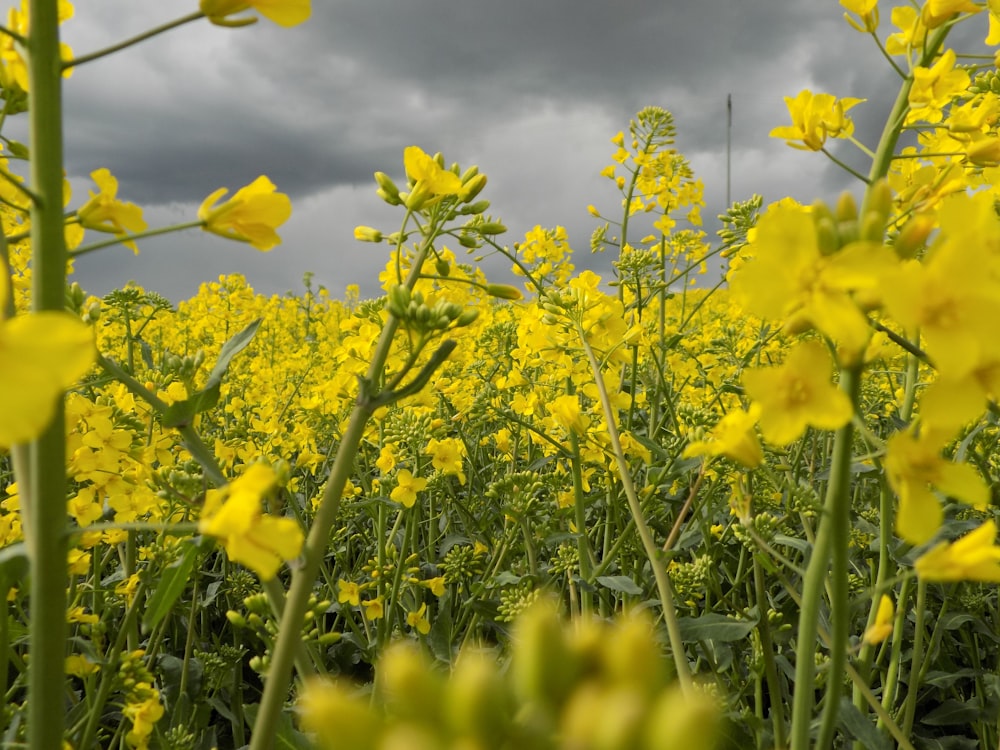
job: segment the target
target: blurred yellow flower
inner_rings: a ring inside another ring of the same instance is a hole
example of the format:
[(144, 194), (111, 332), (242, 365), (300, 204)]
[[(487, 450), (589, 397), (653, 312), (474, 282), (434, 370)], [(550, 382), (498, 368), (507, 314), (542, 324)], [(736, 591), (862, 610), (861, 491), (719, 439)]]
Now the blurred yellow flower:
[(352, 606), (360, 606), (360, 588), (357, 583), (340, 580), (338, 582), (338, 602), (342, 604), (346, 603)]
[(0, 270), (0, 361), (7, 365), (0, 370), (0, 448), (27, 442), (38, 436), (51, 420), (62, 392), (74, 384), (89, 370), (95, 359), (96, 353), (92, 332), (81, 320), (65, 312), (49, 311), (26, 314), (7, 319), (5, 313), (10, 293), (10, 277)]
[[(146, 230), (147, 225), (143, 218), (142, 209), (137, 205), (117, 200), (118, 181), (107, 168), (101, 168), (91, 173), (91, 177), (100, 189), (99, 193), (90, 192), (90, 199), (76, 211), (80, 224), (85, 228), (118, 235), (133, 234)], [(126, 241), (122, 243), (138, 255), (138, 249), (133, 241)]]
[(824, 345), (814, 339), (797, 344), (790, 352), (782, 365), (748, 370), (743, 374), (743, 382), (746, 392), (760, 407), (760, 429), (766, 441), (779, 446), (787, 445), (800, 437), (808, 426), (831, 430), (840, 428), (851, 419), (853, 412), (850, 400), (831, 380), (833, 365), (832, 358)]
[(883, 594), (880, 599), (875, 620), (871, 627), (867, 628), (863, 636), (863, 641), (871, 645), (875, 645), (881, 642), (891, 634), (893, 629), (894, 607), (892, 600), (888, 595)]
[(269, 20), (283, 27), (290, 27), (303, 23), (309, 19), (311, 14), (311, 0), (200, 0), (200, 9), (211, 22), (220, 25), (240, 25), (254, 21), (251, 19), (230, 19), (229, 16), (253, 9)]
[(710, 439), (691, 442), (683, 452), (683, 457), (708, 456), (725, 456), (749, 468), (756, 468), (763, 460), (763, 451), (754, 429), (760, 414), (760, 406), (754, 403), (748, 411), (738, 410), (727, 413), (710, 432)]
[(383, 600), (380, 596), (374, 599), (361, 602), (365, 618), (372, 621), (376, 620), (384, 616), (384, 607)]
[(940, 542), (915, 561), (915, 567), (918, 577), (925, 581), (951, 582), (966, 581), (974, 581), (1000, 583), (1000, 547), (995, 545), (997, 530), (995, 521), (991, 519), (963, 537), (951, 542)]
[(275, 576), (282, 562), (298, 557), (304, 540), (304, 535), (297, 521), (289, 518), (276, 518), (262, 514), (262, 497), (276, 485), (277, 477), (273, 469), (262, 464), (253, 464), (238, 478), (221, 490), (210, 490), (207, 494), (199, 529), (201, 533), (218, 538), (223, 542), (229, 558), (254, 570), (262, 580), (270, 580)]
[(907, 432), (899, 432), (891, 436), (886, 444), (885, 469), (889, 484), (900, 500), (896, 521), (896, 530), (903, 539), (912, 544), (921, 544), (929, 540), (942, 524), (943, 512), (931, 488), (969, 504), (980, 510), (986, 510), (990, 495), (989, 488), (973, 467), (967, 464), (957, 464), (943, 458), (940, 453), (944, 440), (941, 435), (923, 431), (918, 438)]
[(291, 202), (287, 195), (275, 192), (277, 187), (263, 174), (249, 185), (238, 190), (229, 200), (217, 206), (218, 201), (228, 192), (228, 188), (220, 188), (207, 197), (199, 208), (198, 217), (203, 223), (203, 229), (232, 240), (247, 242), (259, 250), (266, 251), (271, 249), (282, 241), (275, 230), (291, 216), (292, 210)]

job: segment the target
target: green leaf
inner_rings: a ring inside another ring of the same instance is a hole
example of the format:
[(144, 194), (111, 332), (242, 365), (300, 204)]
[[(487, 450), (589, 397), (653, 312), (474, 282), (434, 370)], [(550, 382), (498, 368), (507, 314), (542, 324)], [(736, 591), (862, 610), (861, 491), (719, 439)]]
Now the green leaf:
[(859, 742), (867, 750), (892, 750), (893, 744), (886, 735), (878, 731), (874, 723), (867, 717), (846, 697), (841, 697), (839, 708), (839, 725)]
[(175, 562), (163, 570), (155, 590), (148, 603), (143, 618), (143, 627), (148, 631), (157, 625), (170, 611), (178, 598), (183, 592), (186, 586), (197, 558), (198, 547), (192, 543), (188, 543), (181, 557)]
[(711, 640), (727, 642), (736, 641), (747, 637), (756, 625), (756, 620), (735, 620), (720, 614), (709, 613), (696, 618), (680, 618), (678, 622), (680, 629), (682, 641), (687, 642), (707, 641)]
[(25, 542), (18, 542), (13, 544), (0, 548), (0, 594), (5, 595), (8, 589), (23, 579), (28, 570), (28, 563)]
[(617, 576), (600, 576), (595, 579), (599, 584), (610, 590), (635, 596), (642, 595), (642, 590), (630, 577), (619, 575)]
[(258, 318), (224, 344), (217, 360), (203, 388), (188, 399), (176, 402), (166, 409), (162, 418), (165, 427), (182, 427), (188, 425), (197, 413), (213, 408), (218, 403), (222, 380), (233, 358), (250, 344), (263, 319)]
[(978, 700), (972, 700), (965, 702), (948, 699), (928, 713), (921, 717), (920, 722), (928, 726), (967, 726), (982, 720), (985, 714), (984, 708)]

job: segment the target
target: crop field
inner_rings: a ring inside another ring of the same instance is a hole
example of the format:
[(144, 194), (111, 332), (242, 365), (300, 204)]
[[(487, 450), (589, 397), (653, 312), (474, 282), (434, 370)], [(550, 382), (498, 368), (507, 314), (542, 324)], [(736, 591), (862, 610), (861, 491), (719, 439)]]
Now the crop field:
[[(1000, 43), (1000, 7), (968, 0), (935, 0), (880, 9), (874, 0), (843, 0), (846, 34), (869, 34), (901, 81), (877, 145), (857, 141), (851, 116), (861, 100), (806, 90), (788, 98), (771, 135), (824, 160), (833, 139), (854, 143), (871, 165), (833, 205), (753, 198), (727, 208), (714, 235), (702, 230), (703, 186), (676, 145), (673, 114), (650, 105), (609, 135), (608, 162), (593, 167), (617, 189), (621, 201), (587, 207), (595, 224), (590, 248), (571, 248), (562, 226), (509, 238), (485, 174), (412, 145), (374, 176), (370, 195), (398, 212), (396, 226), (357, 226), (354, 237), (385, 256), (380, 298), (334, 297), (307, 273), (301, 292), (265, 297), (237, 273), (205, 281), (194, 296), (176, 304), (136, 283), (95, 298), (67, 273), (94, 251), (195, 227), (263, 251), (276, 246), (292, 202), (267, 178), (210, 193), (189, 223), (151, 229), (108, 170), (96, 167), (89, 198), (64, 204), (59, 85), (79, 59), (58, 44), (59, 24), (73, 14), (69, 2), (33, 0), (11, 14), (0, 40), (4, 116), (31, 119), (31, 143), (6, 143), (0, 172), (0, 595), (0, 748), (95, 748), (373, 750), (840, 748), (956, 750), (1000, 745), (1000, 551), (996, 529), (1000, 374), (1000, 79), (995, 58), (948, 47), (950, 31), (977, 24), (989, 45)], [(190, 22), (237, 26), (250, 18), (293, 28), (310, 17), (309, 0), (201, 0), (198, 11), (156, 34)], [(517, 283), (490, 281), (476, 260), (503, 258)], [(610, 276), (574, 267), (591, 250), (611, 259)], [(99, 54), (126, 54), (140, 37)], [(722, 258), (722, 278), (706, 272)]]

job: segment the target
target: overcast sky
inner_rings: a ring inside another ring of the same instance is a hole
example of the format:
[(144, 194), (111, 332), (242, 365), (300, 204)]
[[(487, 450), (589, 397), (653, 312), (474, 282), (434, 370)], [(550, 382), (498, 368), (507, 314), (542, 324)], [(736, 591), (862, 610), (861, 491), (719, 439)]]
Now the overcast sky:
[[(74, 187), (74, 207), (85, 199), (91, 170), (107, 166), (120, 180), (119, 197), (143, 205), (150, 226), (191, 220), (201, 200), (218, 187), (240, 188), (263, 172), (293, 199), (293, 218), (279, 231), (285, 242), (267, 254), (194, 230), (140, 243), (140, 257), (123, 248), (107, 249), (78, 261), (76, 278), (92, 293), (103, 294), (132, 279), (176, 301), (194, 294), (199, 283), (229, 272), (243, 272), (258, 291), (268, 294), (300, 289), (304, 271), (339, 297), (347, 284), (360, 284), (364, 296), (375, 296), (388, 249), (354, 241), (353, 226), (365, 223), (393, 232), (403, 216), (377, 199), (372, 175), (377, 169), (402, 178), (402, 150), (411, 143), (465, 165), (478, 164), (490, 179), (484, 196), (511, 230), (503, 241), (510, 245), (536, 224), (566, 226), (580, 266), (608, 272), (608, 257), (590, 258), (589, 237), (597, 222), (585, 212), (591, 202), (613, 215), (619, 199), (611, 184), (597, 175), (615, 149), (610, 140), (642, 106), (659, 105), (674, 113), (680, 148), (706, 186), (706, 218), (725, 209), (726, 94), (733, 100), (732, 199), (762, 193), (768, 202), (790, 194), (804, 201), (832, 196), (850, 181), (821, 155), (793, 150), (767, 132), (789, 121), (783, 99), (805, 88), (872, 100), (852, 110), (861, 139), (873, 146), (897, 84), (871, 40), (847, 27), (835, 0), (313, 0), (313, 18), (305, 25), (285, 30), (265, 21), (240, 30), (195, 23), (79, 69), (65, 82), (67, 170)], [(194, 10), (195, 1), (87, 0), (63, 27), (64, 38), (79, 56)], [(853, 160), (849, 144), (836, 142), (836, 152)]]

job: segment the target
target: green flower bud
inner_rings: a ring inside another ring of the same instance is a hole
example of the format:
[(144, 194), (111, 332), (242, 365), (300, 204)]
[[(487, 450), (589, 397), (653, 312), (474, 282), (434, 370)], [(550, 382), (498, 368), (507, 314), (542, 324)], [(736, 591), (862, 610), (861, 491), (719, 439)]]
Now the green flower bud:
[(450, 266), (449, 262), (442, 258), (438, 258), (435, 263), (435, 268), (438, 275), (444, 277), (448, 277), (450, 274)]
[(679, 687), (675, 686), (667, 689), (653, 705), (647, 720), (642, 747), (646, 750), (660, 750), (664, 748), (683, 748), (687, 750), (711, 750), (716, 747), (721, 731), (721, 714), (717, 702), (709, 695), (699, 690), (692, 690), (686, 695)]
[(226, 613), (227, 620), (235, 627), (242, 628), (248, 626), (246, 619), (239, 613), (233, 610), (228, 610)]
[(404, 641), (399, 641), (387, 649), (377, 664), (377, 684), (382, 692), (388, 711), (399, 718), (433, 726), (438, 725), (442, 707), (442, 678), (435, 672), (416, 646)]
[(534, 702), (553, 710), (562, 706), (570, 694), (576, 681), (580, 664), (572, 657), (555, 606), (551, 601), (543, 600), (532, 606), (519, 617), (515, 627), (514, 646), (510, 669), (511, 680), (515, 692), (519, 699), (525, 702)]
[(823, 216), (815, 221), (818, 246), (821, 254), (825, 256), (832, 255), (840, 249), (840, 239), (838, 231), (833, 219)]
[(918, 215), (911, 218), (898, 233), (893, 244), (894, 249), (898, 257), (905, 259), (913, 258), (925, 244), (928, 237), (935, 227), (934, 220), (927, 216)]
[(386, 203), (393, 206), (402, 205), (402, 200), (398, 195), (394, 196), (379, 188), (376, 192), (377, 196), (381, 198)]
[(882, 243), (885, 231), (885, 215), (878, 211), (874, 210), (869, 210), (865, 215), (860, 224), (859, 238), (863, 241)]
[(399, 205), (399, 191), (393, 180), (384, 172), (378, 171), (373, 174), (380, 191), (386, 195), (382, 198), (388, 202), (394, 202), (393, 205)]
[(479, 247), (479, 240), (474, 236), (466, 234), (460, 234), (458, 237), (458, 241), (460, 245), (466, 248), (473, 249)]
[(403, 201), (405, 206), (412, 211), (419, 211), (427, 202), (432, 196), (430, 189), (424, 184), (419, 184), (408, 194), (401, 193), (400, 197)]
[(476, 226), (476, 230), (482, 235), (498, 235), (507, 232), (507, 227), (499, 222), (484, 222)]
[(874, 211), (881, 215), (883, 225), (887, 223), (893, 208), (893, 192), (887, 180), (883, 178), (875, 182), (868, 191), (864, 212), (866, 216), (870, 212)]
[(464, 185), (462, 197), (464, 202), (468, 203), (474, 199), (483, 189), (487, 182), (487, 177), (483, 174), (478, 174)]
[(520, 300), (523, 295), (517, 288), (510, 285), (500, 284), (488, 284), (486, 288), (487, 294), (496, 298), (510, 300)]
[(479, 315), (479, 310), (475, 308), (468, 308), (462, 312), (462, 314), (456, 319), (455, 323), (456, 327), (466, 327), (475, 321)]
[(858, 216), (858, 209), (853, 195), (850, 192), (846, 191), (839, 196), (836, 208), (836, 219), (840, 222), (852, 222), (857, 220)]
[(477, 215), (485, 212), (490, 206), (490, 201), (486, 200), (482, 200), (465, 206), (458, 212), (462, 215)]
[(499, 671), (496, 659), (486, 652), (466, 651), (460, 655), (454, 671), (445, 688), (444, 712), (447, 725), (455, 736), (473, 738), (485, 747), (498, 746), (507, 733), (511, 720), (511, 700)]
[(319, 749), (330, 750), (337, 748), (350, 748), (354, 750), (374, 750), (380, 731), (379, 718), (370, 709), (367, 701), (345, 686), (336, 683), (324, 682), (315, 678), (306, 684), (298, 705), (303, 730), (315, 734)]

